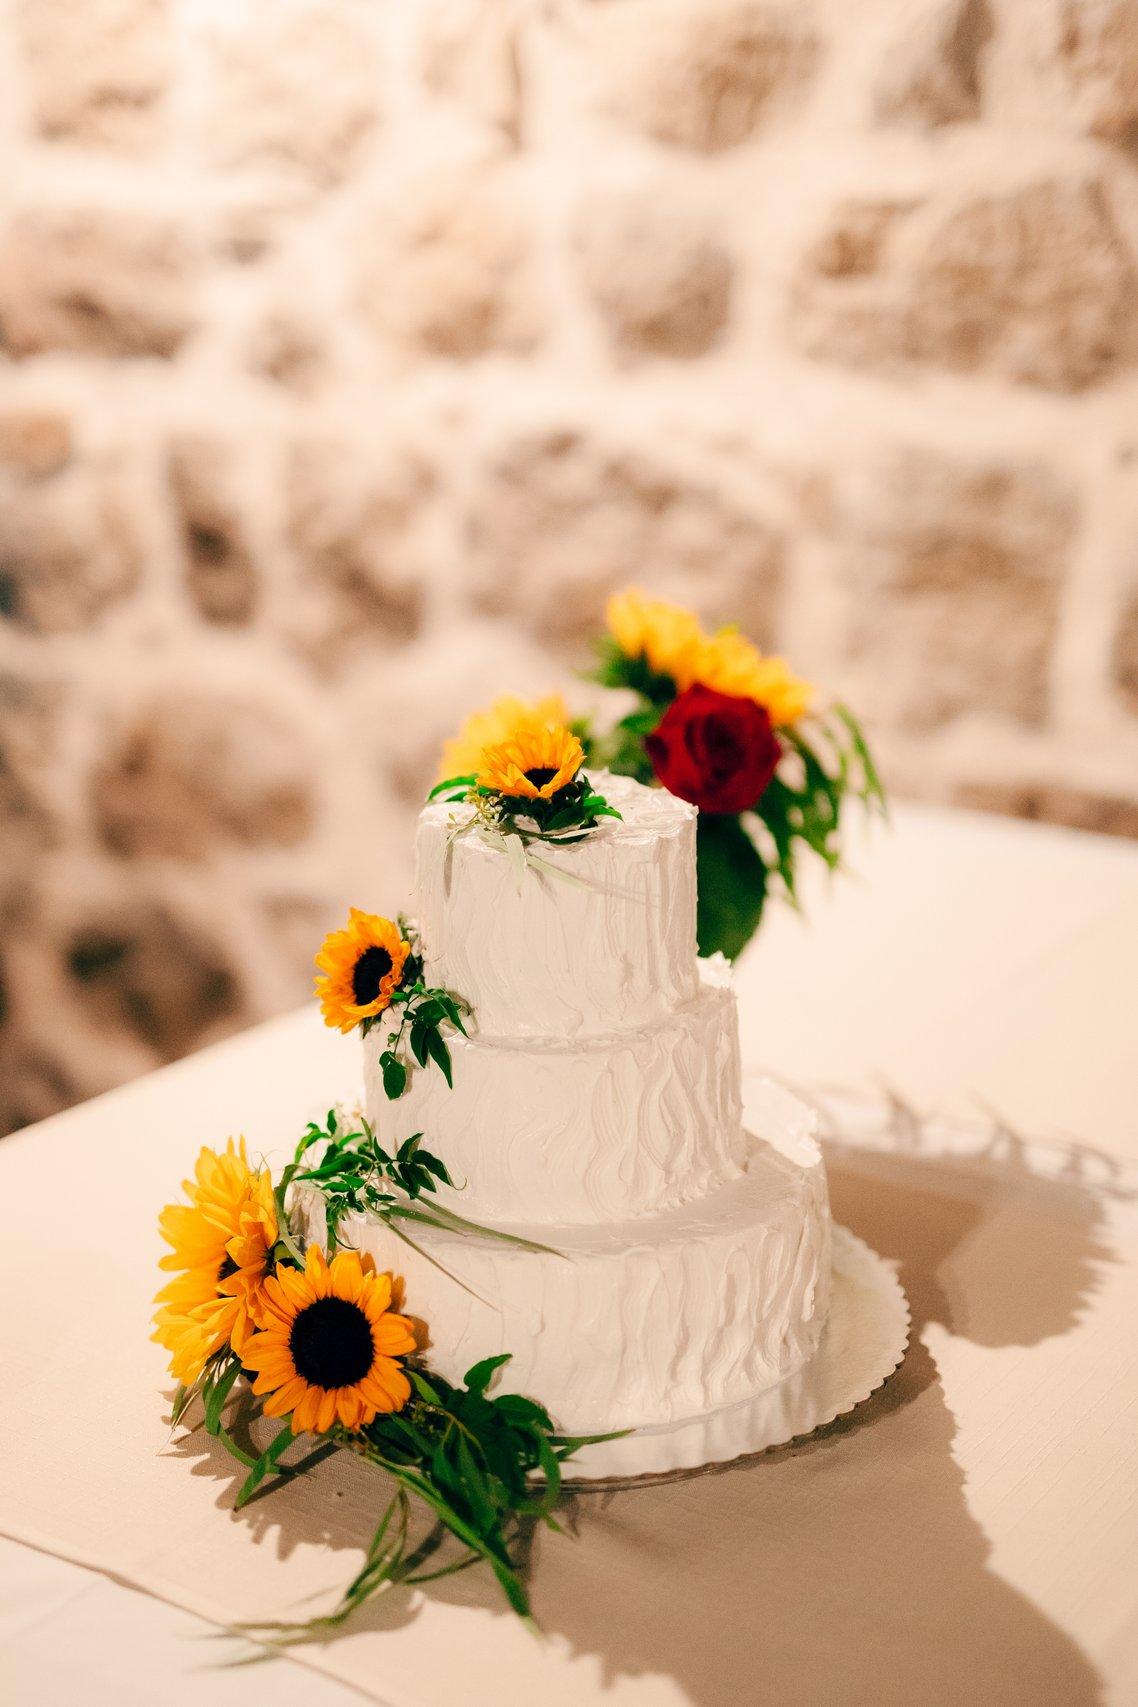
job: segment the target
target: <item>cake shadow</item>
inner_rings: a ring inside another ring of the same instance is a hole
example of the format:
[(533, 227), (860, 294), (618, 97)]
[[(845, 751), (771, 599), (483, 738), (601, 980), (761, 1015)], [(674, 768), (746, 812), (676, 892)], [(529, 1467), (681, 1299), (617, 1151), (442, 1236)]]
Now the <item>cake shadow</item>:
[(913, 1311), (912, 1341), (900, 1369), (866, 1404), (805, 1440), (686, 1480), (615, 1492), (574, 1494), (570, 1510), (580, 1545), (571, 1549), (540, 1539), (534, 1606), (543, 1628), (600, 1660), (607, 1677), (663, 1675), (696, 1707), (732, 1707), (736, 1703), (869, 1703), (914, 1707), (967, 1704), (1084, 1707), (1103, 1701), (1102, 1680), (1075, 1642), (989, 1566), (990, 1544), (969, 1511), (953, 1445), (957, 1428), (924, 1333), (932, 1326), (986, 1348), (1034, 1345), (1071, 1329), (1094, 1294), (1103, 1260), (1102, 1209), (1084, 1180), (1096, 1154), (1044, 1178), (1032, 1168), (1030, 1145), (1004, 1130), (965, 1160), (941, 1152), (934, 1133), (915, 1130), (908, 1110), (898, 1142), (872, 1149), (825, 1142), (835, 1218), (896, 1263)]

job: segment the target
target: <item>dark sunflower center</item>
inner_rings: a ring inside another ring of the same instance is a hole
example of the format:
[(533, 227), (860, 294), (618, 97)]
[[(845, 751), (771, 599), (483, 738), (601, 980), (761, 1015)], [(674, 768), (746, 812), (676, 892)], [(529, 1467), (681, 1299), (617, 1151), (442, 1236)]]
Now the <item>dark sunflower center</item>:
[(366, 1006), (378, 998), (382, 981), (392, 969), (393, 959), (386, 949), (373, 945), (365, 950), (356, 963), (352, 975), (353, 996), (357, 1006)]
[(329, 1297), (320, 1299), (303, 1309), (294, 1320), (289, 1336), (289, 1347), (297, 1374), (310, 1385), (330, 1389), (354, 1385), (366, 1375), (373, 1362), (374, 1348), (370, 1324), (359, 1306), (344, 1299)]
[(219, 1284), (228, 1278), (238, 1270), (238, 1265), (231, 1256), (227, 1254), (219, 1267), (217, 1279)]
[(549, 783), (557, 775), (556, 768), (550, 767), (538, 767), (527, 770), (524, 775), (535, 787), (540, 788)]

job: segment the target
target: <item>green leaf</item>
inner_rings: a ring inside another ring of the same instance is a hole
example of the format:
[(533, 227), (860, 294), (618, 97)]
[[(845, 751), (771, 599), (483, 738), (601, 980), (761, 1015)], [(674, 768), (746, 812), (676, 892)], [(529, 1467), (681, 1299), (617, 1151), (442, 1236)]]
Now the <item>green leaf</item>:
[(421, 1166), (425, 1167), (439, 1181), (453, 1187), (453, 1181), (445, 1164), (439, 1157), (425, 1151), (420, 1154), (419, 1159)]
[(795, 796), (784, 781), (776, 775), (765, 790), (757, 810), (758, 815), (766, 826), (775, 847), (775, 865), (788, 899), (796, 906), (795, 842), (797, 833), (790, 820), (795, 809)]
[(459, 1435), (457, 1450), (457, 1465), (463, 1494), (470, 1504), (477, 1524), (483, 1532), (491, 1531), (496, 1527), (498, 1516), (497, 1509), (488, 1491), (485, 1477), (478, 1466), (465, 1435)]
[(507, 1243), (521, 1250), (564, 1258), (564, 1254), (552, 1247), (498, 1228), (492, 1228), (459, 1216), (440, 1203), (417, 1209), (394, 1202), (389, 1211), (391, 1217), (416, 1220), (440, 1230), (466, 1233), (480, 1238)]
[(416, 1062), (421, 1066), (425, 1066), (427, 1059), (427, 1027), (417, 1020), (412, 1023), (410, 1035), (410, 1046)]
[(200, 1375), (196, 1381), (188, 1386), (180, 1384), (177, 1389), (172, 1403), (171, 1416), (171, 1427), (177, 1427), (185, 1415), (195, 1396), (202, 1388), (202, 1378)]
[(407, 1079), (407, 1068), (391, 1051), (384, 1051), (380, 1057), (384, 1093), (388, 1100), (396, 1100), (401, 1097), (406, 1087)]
[(698, 889), (697, 934), (700, 955), (706, 956), (719, 951), (734, 960), (758, 927), (766, 895), (767, 871), (764, 862), (738, 817), (700, 812), (697, 827), (697, 879)]
[(625, 1429), (595, 1434), (571, 1436), (553, 1434), (549, 1437), (562, 1462), (584, 1446), (625, 1438), (634, 1433), (635, 1429)]
[(548, 1429), (552, 1427), (548, 1413), (535, 1401), (518, 1394), (505, 1394), (496, 1399), (494, 1403), (496, 1410), (510, 1421), (528, 1426), (538, 1425)]
[(833, 706), (834, 714), (847, 731), (852, 746), (862, 768), (863, 781), (862, 796), (867, 802), (876, 803), (884, 810), (886, 806), (886, 797), (883, 785), (860, 724), (850, 709), (841, 703)]
[(252, 1467), (256, 1461), (254, 1457), (246, 1452), (236, 1443), (231, 1435), (220, 1423), (215, 1432), (215, 1437), (236, 1461), (248, 1468)]
[(421, 1144), (423, 1134), (420, 1130), (409, 1136), (399, 1147), (397, 1153), (398, 1164), (405, 1165), (413, 1159)]
[(222, 1412), (234, 1385), (241, 1372), (240, 1362), (234, 1357), (222, 1374), (207, 1379), (203, 1386), (206, 1431), (215, 1437), (220, 1429)]
[(537, 1435), (539, 1465), (546, 1478), (546, 1485), (543, 1497), (539, 1500), (537, 1508), (538, 1515), (544, 1515), (552, 1510), (559, 1497), (562, 1477), (561, 1462), (554, 1451), (545, 1432)]
[(406, 1370), (409, 1380), (419, 1396), (431, 1404), (437, 1406), (442, 1402), (438, 1390), (433, 1386), (424, 1373), (420, 1370), (408, 1365)]
[(473, 786), (477, 780), (474, 772), (466, 775), (449, 778), (439, 782), (430, 791), (427, 797), (428, 801), (432, 801), (450, 792), (460, 789), (464, 790)]
[(641, 738), (653, 732), (659, 724), (661, 715), (659, 706), (653, 705), (632, 712), (620, 720), (617, 727), (621, 730)]
[(470, 1392), (481, 1394), (485, 1392), (495, 1371), (510, 1360), (511, 1354), (507, 1353), (489, 1357), (478, 1362), (467, 1371), (463, 1382)]
[(276, 1468), (279, 1459), (294, 1438), (290, 1422), (286, 1421), (269, 1447), (254, 1463), (236, 1498), (235, 1509), (239, 1510), (251, 1497), (264, 1480), (267, 1474)]
[(675, 683), (671, 677), (653, 674), (643, 656), (629, 658), (612, 637), (604, 636), (597, 641), (598, 665), (588, 677), (604, 686), (630, 689), (655, 705), (657, 722), (661, 710), (676, 696)]
[(441, 1070), (449, 1088), (453, 1088), (452, 1067), (450, 1052), (437, 1027), (433, 1027), (428, 1030), (426, 1037), (426, 1045), (429, 1056)]

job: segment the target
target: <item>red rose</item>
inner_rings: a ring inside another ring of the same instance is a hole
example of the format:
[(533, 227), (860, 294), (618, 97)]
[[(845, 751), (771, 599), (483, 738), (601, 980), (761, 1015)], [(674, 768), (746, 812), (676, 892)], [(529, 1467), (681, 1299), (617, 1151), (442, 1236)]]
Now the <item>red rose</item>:
[(669, 708), (654, 732), (646, 737), (645, 744), (658, 779), (672, 793), (711, 814), (732, 814), (755, 807), (772, 778), (782, 752), (766, 709), (749, 699), (726, 695), (697, 683), (680, 695)]

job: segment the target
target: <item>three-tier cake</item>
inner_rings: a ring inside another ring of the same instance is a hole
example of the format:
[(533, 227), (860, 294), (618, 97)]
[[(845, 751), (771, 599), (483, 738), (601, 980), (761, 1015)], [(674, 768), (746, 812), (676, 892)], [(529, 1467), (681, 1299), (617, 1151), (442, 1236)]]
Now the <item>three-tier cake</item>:
[(696, 810), (673, 796), (618, 776), (596, 778), (619, 813), (573, 845), (542, 847), (542, 868), (521, 871), (482, 838), (453, 833), (470, 807), (430, 803), (419, 816), (416, 850), (416, 916), (427, 982), (461, 993), (471, 1008), (470, 1036), (452, 1038), (453, 1087), (433, 1068), (415, 1069), (403, 1097), (387, 1102), (378, 1065), (389, 1031), (377, 1025), (364, 1040), (368, 1116), (385, 1143), (423, 1131), (459, 1186), (461, 1213), (549, 1250), (416, 1228), (416, 1251), (376, 1220), (346, 1220), (339, 1235), (403, 1275), (413, 1310), (430, 1324), (430, 1364), (452, 1380), (481, 1358), (509, 1351), (511, 1386), (539, 1396), (563, 1429), (574, 1432), (650, 1427), (696, 1418), (763, 1393), (801, 1368), (817, 1349), (831, 1298), (831, 1229), (824, 1167), (807, 1111), (769, 1085), (759, 1097), (754, 1133), (743, 1127), (736, 1008), (726, 961), (696, 958)]

